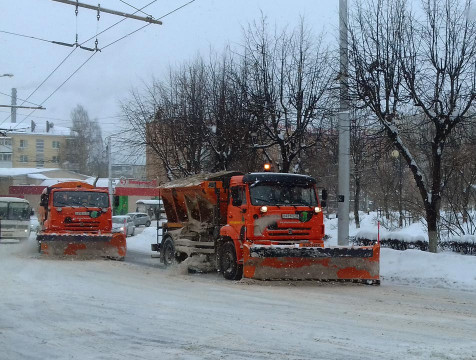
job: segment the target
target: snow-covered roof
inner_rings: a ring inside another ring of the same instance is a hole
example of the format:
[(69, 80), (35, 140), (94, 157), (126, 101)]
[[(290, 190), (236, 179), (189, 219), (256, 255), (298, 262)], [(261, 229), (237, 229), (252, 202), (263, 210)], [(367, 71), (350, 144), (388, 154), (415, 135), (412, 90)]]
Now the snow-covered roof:
[[(107, 188), (109, 186), (108, 180), (109, 182), (108, 178), (99, 178), (96, 184), (96, 187), (103, 187)], [(89, 177), (85, 180), (84, 181), (90, 184), (94, 184), (94, 181), (97, 179), (94, 177)], [(115, 179), (112, 179), (112, 185), (114, 186), (118, 184), (119, 180)]]
[(50, 186), (63, 182), (69, 182), (74, 181), (72, 182), (78, 181), (82, 181), (75, 178), (51, 178), (45, 177), (45, 180), (39, 185), (42, 186)]
[(49, 179), (49, 177), (43, 174), (39, 173), (40, 174), (28, 174), (27, 177), (33, 179), (42, 180)]
[(39, 174), (51, 171), (56, 171), (61, 169), (55, 168), (0, 168), (0, 177), (10, 177), (27, 175), (30, 176), (33, 174)]
[(55, 125), (54, 123), (48, 121), (36, 120), (29, 123), (10, 123), (2, 126), (2, 128), (6, 129), (8, 134), (16, 134), (39, 135), (64, 136), (71, 136), (72, 132), (70, 128)]
[(138, 200), (137, 199), (136, 204), (141, 203), (147, 205), (161, 205), (162, 203), (162, 201), (160, 200), (149, 200), (145, 199), (143, 200)]

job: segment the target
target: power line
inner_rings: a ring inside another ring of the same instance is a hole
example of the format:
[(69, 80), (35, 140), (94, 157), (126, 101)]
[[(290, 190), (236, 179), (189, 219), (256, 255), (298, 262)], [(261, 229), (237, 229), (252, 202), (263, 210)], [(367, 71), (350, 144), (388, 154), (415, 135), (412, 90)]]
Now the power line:
[[(128, 19), (124, 17), (123, 19), (122, 19), (100, 32), (96, 35), (93, 36), (81, 43), (81, 45), (82, 45), (87, 42), (100, 35), (112, 28), (116, 26), (126, 20)], [(154, 0), (149, 3), (132, 14), (135, 14), (140, 11), (149, 6), (157, 1), (158, 0)]]
[(194, 2), (196, 0), (192, 0), (179, 7), (166, 14), (161, 17), (158, 18), (159, 20), (164, 18), (181, 9), (190, 4)]
[[(26, 99), (27, 100), (47, 81), (59, 68), (73, 53), (76, 49), (75, 47), (60, 63), (60, 64), (56, 66), (56, 67), (35, 89)], [(11, 115), (10, 115), (4, 119), (0, 124), (1, 125), (11, 117)], [(23, 101), (22, 105), (24, 103)], [(32, 114), (34, 112), (33, 110)]]
[[(43, 116), (33, 116), (33, 115), (29, 117), (43, 119), (54, 120), (64, 122), (71, 122), (71, 119), (67, 119), (51, 117)], [(112, 116), (108, 116), (96, 118), (94, 118), (94, 120), (111, 119), (122, 118), (126, 116), (124, 115), (114, 115)], [(29, 114), (23, 114), (17, 113), (17, 116), (26, 116)], [(0, 110), (0, 113), (10, 113), (10, 111), (4, 111)], [(110, 123), (106, 123), (109, 124), (114, 124), (117, 122), (112, 122)]]
[[(17, 99), (23, 101), (24, 104), (25, 102), (33, 105), (40, 106), (40, 105), (28, 101), (17, 97)], [(1, 92), (0, 93), (1, 94), (7, 96), (11, 98), (13, 98), (13, 96), (12, 95)]]
[(139, 12), (140, 12), (149, 17), (152, 18), (152, 16), (151, 15), (146, 13), (132, 5), (122, 0), (119, 0), (123, 3), (138, 11)]
[[(97, 54), (97, 52), (93, 52), (90, 57), (85, 61), (62, 83), (40, 104), (42, 105), (49, 99), (70, 79), (88, 62), (89, 62), (92, 57)], [(30, 117), (29, 116), (35, 112), (35, 110), (34, 110), (29, 114), (17, 124), (20, 124)]]
[[(98, 52), (95, 52), (87, 59), (60, 85), (39, 105), (42, 105), (49, 99), (70, 79)], [(135, 33), (148, 26), (152, 24), (149, 23), (106, 45), (103, 49), (104, 49)], [(159, 20), (181, 9), (194, 2), (196, 0), (192, 0), (175, 9), (159, 18)], [(123, 19), (102, 31), (102, 32), (92, 37), (81, 44), (81, 45), (88, 41), (113, 27), (128, 18), (123, 18)], [(75, 47), (69, 55), (57, 66), (53, 72), (54, 73), (74, 51), (76, 49)], [(28, 100), (35, 91), (53, 74), (51, 73), (34, 91), (27, 99)], [(31, 116), (35, 111), (34, 110), (18, 123), (19, 124), (23, 122)], [(158, 0), (153, 0), (153, 1), (141, 8), (139, 11), (152, 4)], [(9, 118), (8, 116), (0, 125)]]
[[(43, 81), (27, 98), (26, 100), (27, 100), (46, 82), (58, 69), (72, 54), (77, 48), (76, 46), (60, 63)], [(88, 41), (107, 31), (117, 25), (128, 18), (124, 17), (123, 19), (110, 26), (104, 30), (92, 37), (83, 42), (79, 45), (80, 47)], [(154, 0), (147, 4), (139, 10), (138, 11), (142, 10), (147, 7), (156, 2), (158, 0)], [(11, 117), (11, 115), (8, 115), (0, 124), (1, 125)], [(44, 39), (33, 37), (30, 38), (35, 38), (44, 41), (49, 41)], [(28, 118), (34, 111), (27, 116)], [(26, 118), (22, 120), (23, 122)], [(31, 37), (29, 36), (24, 36), (27, 37)]]
[[(135, 33), (152, 24), (149, 23), (131, 32), (112, 42), (102, 47), (102, 49), (106, 49), (106, 48)], [(194, 2), (196, 0), (192, 0), (175, 9), (164, 15), (157, 19), (162, 19), (181, 9)]]

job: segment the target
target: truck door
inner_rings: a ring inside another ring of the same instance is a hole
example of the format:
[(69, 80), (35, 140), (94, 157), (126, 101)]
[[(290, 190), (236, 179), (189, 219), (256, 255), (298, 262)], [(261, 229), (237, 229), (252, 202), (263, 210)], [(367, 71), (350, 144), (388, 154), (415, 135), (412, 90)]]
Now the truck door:
[(228, 209), (228, 224), (233, 227), (237, 234), (240, 234), (240, 238), (244, 238), (244, 234), (245, 228), (244, 228), (247, 209), (247, 205), (246, 194), (244, 186), (236, 186), (232, 187), (230, 193), (231, 193), (229, 206)]

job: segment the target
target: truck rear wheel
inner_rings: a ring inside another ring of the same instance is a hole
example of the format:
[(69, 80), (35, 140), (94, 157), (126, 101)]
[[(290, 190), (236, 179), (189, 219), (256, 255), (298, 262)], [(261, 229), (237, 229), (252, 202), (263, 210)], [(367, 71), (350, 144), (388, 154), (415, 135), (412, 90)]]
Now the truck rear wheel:
[(173, 265), (176, 261), (175, 256), (175, 249), (172, 238), (168, 237), (165, 237), (163, 241), (161, 248), (161, 259), (163, 263), (167, 266)]
[(242, 277), (243, 269), (243, 265), (238, 264), (236, 254), (234, 243), (229, 241), (221, 245), (219, 251), (219, 269), (222, 273), (225, 279), (232, 280), (240, 280)]

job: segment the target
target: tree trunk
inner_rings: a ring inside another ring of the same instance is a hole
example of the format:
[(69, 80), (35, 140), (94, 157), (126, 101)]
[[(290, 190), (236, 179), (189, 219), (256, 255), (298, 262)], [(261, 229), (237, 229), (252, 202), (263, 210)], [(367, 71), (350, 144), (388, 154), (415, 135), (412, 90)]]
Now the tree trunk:
[(356, 176), (355, 183), (354, 202), (354, 216), (355, 220), (356, 228), (360, 228), (359, 208), (360, 198), (361, 187), (360, 186), (360, 178)]
[(433, 253), (437, 253), (438, 243), (438, 227), (437, 229), (438, 221), (438, 209), (436, 209), (436, 204), (432, 202), (426, 209), (426, 217), (428, 229), (429, 243), (429, 251)]

